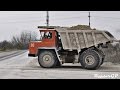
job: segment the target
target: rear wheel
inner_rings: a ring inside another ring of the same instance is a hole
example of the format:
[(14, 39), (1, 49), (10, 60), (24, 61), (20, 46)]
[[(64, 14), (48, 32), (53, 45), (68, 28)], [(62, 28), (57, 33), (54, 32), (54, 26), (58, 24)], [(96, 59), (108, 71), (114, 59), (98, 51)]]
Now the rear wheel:
[(102, 58), (101, 66), (103, 64), (104, 60), (104, 58)]
[(38, 61), (41, 67), (46, 68), (51, 68), (56, 66), (58, 62), (56, 61), (58, 61), (54, 52), (52, 51), (43, 51), (39, 54)]
[(80, 62), (83, 68), (87, 69), (91, 69), (92, 70), (96, 69), (100, 66), (101, 60), (98, 53), (96, 52), (98, 51), (92, 50), (87, 50), (83, 52), (80, 56)]
[(105, 57), (105, 55), (102, 50), (96, 49), (95, 48), (95, 52), (96, 50), (99, 55), (101, 60), (100, 65), (102, 65), (104, 61)]

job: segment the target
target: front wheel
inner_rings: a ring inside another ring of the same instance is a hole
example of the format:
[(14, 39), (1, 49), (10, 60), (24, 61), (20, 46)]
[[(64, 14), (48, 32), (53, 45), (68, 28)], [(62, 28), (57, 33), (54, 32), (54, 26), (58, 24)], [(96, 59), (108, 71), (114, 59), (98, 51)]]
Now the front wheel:
[(83, 68), (88, 69), (94, 70), (98, 68), (100, 65), (101, 60), (98, 53), (94, 50), (87, 50), (83, 52), (80, 56), (80, 62)]
[(56, 66), (57, 64), (57, 59), (55, 53), (52, 51), (43, 51), (39, 54), (38, 59), (38, 61), (41, 67), (46, 68), (51, 68)]

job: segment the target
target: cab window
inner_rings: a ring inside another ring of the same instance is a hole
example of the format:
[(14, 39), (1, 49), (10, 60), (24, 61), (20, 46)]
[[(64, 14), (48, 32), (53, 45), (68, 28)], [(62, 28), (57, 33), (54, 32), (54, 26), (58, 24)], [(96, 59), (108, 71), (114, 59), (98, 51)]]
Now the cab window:
[(41, 32), (41, 39), (51, 39), (52, 37), (52, 33), (48, 31), (46, 32)]

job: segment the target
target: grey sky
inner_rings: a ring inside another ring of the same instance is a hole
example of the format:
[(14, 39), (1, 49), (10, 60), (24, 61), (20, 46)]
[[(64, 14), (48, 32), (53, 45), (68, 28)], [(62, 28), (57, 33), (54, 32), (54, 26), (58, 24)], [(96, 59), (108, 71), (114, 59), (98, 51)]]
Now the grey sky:
[[(46, 25), (46, 11), (0, 11), (0, 41), (5, 40), (10, 40), (13, 35), (19, 35), (20, 33), (21, 32), (25, 30), (29, 31), (35, 31), (39, 33), (37, 27), (37, 26), (42, 25)], [(120, 11), (91, 11), (91, 26), (92, 28), (96, 28), (102, 30), (107, 30), (111, 32), (117, 39), (120, 39)], [(65, 26), (71, 26), (81, 24), (88, 25), (88, 11), (49, 11), (50, 15), (50, 25)]]

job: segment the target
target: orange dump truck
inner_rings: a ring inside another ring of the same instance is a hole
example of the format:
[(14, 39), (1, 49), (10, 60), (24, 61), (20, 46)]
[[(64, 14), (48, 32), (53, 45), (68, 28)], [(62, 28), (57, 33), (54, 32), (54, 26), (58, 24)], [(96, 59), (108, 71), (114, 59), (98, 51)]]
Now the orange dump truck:
[(40, 33), (41, 39), (40, 41), (31, 41), (29, 44), (29, 52), (28, 56), (32, 56), (34, 57), (38, 56), (38, 61), (41, 67), (46, 68), (50, 68), (58, 66), (65, 63), (80, 63), (83, 68), (93, 70), (93, 69), (97, 69), (103, 64), (105, 55), (104, 54), (100, 48), (107, 48), (108, 44), (113, 43), (111, 42), (117, 41), (113, 36), (113, 35), (106, 31), (94, 30), (68, 30), (64, 28), (57, 28), (49, 29), (51, 28), (47, 28), (45, 29), (40, 29)]

